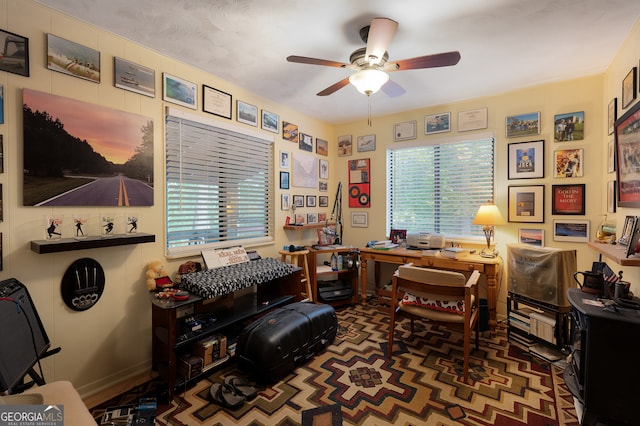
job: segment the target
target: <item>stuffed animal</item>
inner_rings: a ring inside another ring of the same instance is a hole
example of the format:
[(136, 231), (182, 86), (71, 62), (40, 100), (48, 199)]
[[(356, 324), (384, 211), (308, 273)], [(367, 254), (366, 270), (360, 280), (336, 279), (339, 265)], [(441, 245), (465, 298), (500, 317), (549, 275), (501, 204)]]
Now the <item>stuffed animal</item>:
[(158, 261), (151, 261), (147, 266), (146, 278), (147, 277), (146, 283), (148, 290), (152, 291), (157, 290), (156, 279), (166, 276), (162, 262)]

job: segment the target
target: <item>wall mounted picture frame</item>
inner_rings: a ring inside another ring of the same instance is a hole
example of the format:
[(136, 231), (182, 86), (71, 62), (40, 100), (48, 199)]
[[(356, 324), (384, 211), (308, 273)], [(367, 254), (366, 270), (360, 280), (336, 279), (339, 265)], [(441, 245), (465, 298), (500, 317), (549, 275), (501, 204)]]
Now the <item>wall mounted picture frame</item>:
[(290, 153), (287, 151), (280, 151), (280, 154), (279, 165), (281, 169), (289, 169), (290, 167)]
[(519, 228), (518, 233), (518, 242), (524, 244), (528, 244), (539, 247), (544, 247), (545, 244), (544, 239), (544, 229)]
[(343, 135), (338, 137), (338, 156), (342, 157), (343, 156), (352, 156), (352, 135), (350, 134), (348, 135)]
[(319, 178), (322, 179), (329, 179), (329, 164), (328, 160), (319, 159)]
[(317, 214), (318, 213), (308, 213), (307, 216), (307, 224), (314, 224), (318, 223)]
[(586, 184), (572, 184), (568, 185), (552, 185), (552, 215), (585, 215), (585, 208), (586, 188)]
[(319, 181), (319, 184), (318, 188), (320, 192), (328, 192), (328, 182), (324, 181)]
[(263, 109), (261, 116), (261, 129), (274, 133), (279, 133), (279, 115), (277, 114)]
[(637, 95), (637, 67), (633, 67), (628, 73), (625, 77), (622, 82), (622, 108), (625, 109), (636, 99)]
[(286, 211), (288, 211), (291, 207), (290, 195), (288, 194), (283, 194), (285, 193), (281, 194), (281, 210)]
[(328, 207), (329, 201), (329, 197), (327, 196), (319, 196), (318, 199), (318, 206), (321, 207)]
[(570, 142), (576, 140), (584, 140), (584, 133), (585, 119), (583, 110), (578, 112), (576, 112), (557, 114), (554, 117), (554, 142)]
[(611, 181), (607, 182), (607, 213), (615, 213), (616, 211), (616, 181)]
[(442, 133), (451, 131), (450, 122), (451, 124), (451, 112), (445, 112), (425, 116), (425, 135)]
[(508, 179), (521, 179), (544, 178), (544, 140), (521, 142), (508, 144)]
[(282, 133), (283, 139), (291, 142), (298, 143), (298, 126), (295, 124), (286, 121), (282, 121)]
[(167, 73), (163, 73), (163, 100), (169, 102), (189, 108), (193, 109), (197, 109), (197, 86), (196, 84), (174, 76)]
[(508, 222), (537, 223), (544, 223), (544, 185), (537, 185), (521, 186), (517, 185), (508, 187)]
[(96, 83), (100, 83), (101, 76), (100, 53), (99, 51), (79, 44), (48, 33), (47, 36), (47, 68), (53, 71), (72, 76)]
[(417, 135), (416, 130), (417, 123), (415, 119), (410, 121), (408, 121), (394, 124), (393, 137), (394, 142), (416, 139)]
[(352, 227), (361, 228), (368, 228), (368, 212), (365, 212), (360, 211), (356, 212), (351, 212), (351, 225)]
[(507, 138), (524, 137), (540, 134), (540, 112), (533, 112), (531, 113), (520, 114), (506, 117), (505, 124), (505, 134)]
[(4, 124), (4, 87), (1, 83), (0, 86), (0, 124)]
[(299, 149), (305, 151), (309, 152), (313, 152), (313, 137), (310, 135), (300, 132), (299, 135)]
[(636, 125), (640, 119), (640, 103), (637, 103), (619, 119), (616, 122), (615, 139), (616, 147), (615, 152), (617, 163), (616, 168), (617, 186), (616, 190), (617, 204), (620, 207), (631, 207), (635, 208), (640, 207), (640, 178), (638, 174), (640, 171), (640, 159), (633, 153), (640, 152), (640, 127)]
[(584, 176), (584, 151), (582, 148), (572, 149), (554, 150), (554, 178), (575, 178)]
[(29, 77), (29, 39), (20, 35), (0, 29), (0, 46), (2, 46), (4, 50), (4, 60), (0, 62), (0, 71), (3, 71), (27, 77)]
[(458, 112), (458, 132), (486, 129), (488, 126), (488, 108), (485, 107), (476, 109)]
[(237, 100), (237, 112), (236, 121), (256, 127), (258, 122), (258, 108), (253, 105), (240, 100)]
[(293, 206), (297, 208), (304, 207), (304, 196), (302, 195), (293, 195)]
[(611, 173), (616, 171), (616, 161), (615, 142), (616, 141), (612, 140), (608, 142), (607, 157), (607, 173)]
[(371, 135), (358, 136), (357, 141), (357, 152), (364, 152), (375, 151), (376, 147), (376, 134), (369, 134)]
[(118, 88), (136, 93), (149, 97), (154, 98), (156, 90), (155, 87), (155, 70), (151, 68), (143, 66), (119, 57), (114, 57), (114, 86)]
[(317, 200), (315, 195), (307, 195), (306, 198), (306, 207), (315, 207), (317, 206), (316, 202)]
[(289, 172), (281, 171), (280, 172), (280, 189), (289, 189), (290, 187), (290, 177)]
[(553, 225), (553, 237), (554, 241), (567, 242), (589, 242), (590, 232), (590, 220), (567, 220), (563, 219), (561, 220), (554, 220)]
[(328, 141), (323, 139), (317, 138), (316, 139), (316, 154), (324, 156), (328, 156)]
[(203, 111), (212, 114), (231, 120), (232, 118), (232, 95), (228, 93), (204, 84), (203, 85)]
[(617, 119), (617, 98), (614, 98), (609, 102), (608, 107), (608, 115), (607, 113), (608, 121), (608, 135), (612, 135), (615, 129), (615, 122)]
[(293, 155), (292, 162), (292, 185), (295, 187), (310, 188), (314, 189), (318, 187), (319, 175), (319, 166), (317, 158), (314, 156), (305, 154), (299, 151)]

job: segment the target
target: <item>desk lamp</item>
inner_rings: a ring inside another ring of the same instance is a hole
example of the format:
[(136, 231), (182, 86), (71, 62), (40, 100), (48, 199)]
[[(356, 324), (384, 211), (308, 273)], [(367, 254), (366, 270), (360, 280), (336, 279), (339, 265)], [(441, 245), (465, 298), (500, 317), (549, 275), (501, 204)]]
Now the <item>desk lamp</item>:
[(482, 250), (480, 254), (482, 257), (493, 258), (497, 256), (498, 252), (494, 249), (489, 248), (491, 239), (494, 234), (494, 226), (507, 224), (496, 205), (489, 203), (480, 207), (472, 223), (473, 225), (483, 225), (483, 231), (485, 235), (487, 243), (487, 248)]

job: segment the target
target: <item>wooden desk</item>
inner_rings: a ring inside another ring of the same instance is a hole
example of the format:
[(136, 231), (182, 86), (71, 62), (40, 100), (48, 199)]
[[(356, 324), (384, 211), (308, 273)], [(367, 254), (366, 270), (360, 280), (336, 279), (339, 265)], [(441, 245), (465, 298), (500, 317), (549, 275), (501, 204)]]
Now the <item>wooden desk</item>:
[(496, 310), (498, 285), (502, 263), (501, 258), (485, 258), (475, 254), (466, 256), (458, 260), (443, 257), (439, 254), (435, 256), (423, 256), (421, 250), (410, 250), (399, 248), (388, 250), (378, 250), (370, 248), (360, 248), (361, 262), (361, 290), (362, 304), (366, 304), (367, 273), (368, 269), (367, 261), (374, 261), (374, 276), (377, 294), (379, 285), (380, 263), (402, 264), (413, 263), (417, 266), (465, 272), (477, 270), (486, 277), (487, 291), (487, 301), (489, 313), (489, 324), (492, 335), (495, 334), (497, 322)]

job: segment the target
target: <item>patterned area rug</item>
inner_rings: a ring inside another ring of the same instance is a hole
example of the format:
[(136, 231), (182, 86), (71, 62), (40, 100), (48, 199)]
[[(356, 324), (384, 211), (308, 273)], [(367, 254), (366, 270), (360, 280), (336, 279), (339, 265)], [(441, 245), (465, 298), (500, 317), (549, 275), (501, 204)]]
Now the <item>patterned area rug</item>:
[[(161, 425), (226, 425), (230, 424), (257, 425), (332, 425), (338, 408), (344, 425), (565, 425), (578, 425), (572, 396), (564, 384), (561, 367), (540, 361), (507, 342), (505, 329), (500, 329), (494, 338), (485, 333), (480, 340), (480, 349), (472, 351), (469, 385), (462, 383), (462, 334), (442, 327), (416, 324), (415, 334), (410, 335), (408, 320), (397, 325), (396, 332), (400, 338), (395, 343), (393, 359), (385, 357), (388, 326), (388, 308), (374, 305), (356, 306), (338, 310), (339, 329), (334, 344), (276, 384), (261, 388), (257, 397), (234, 410), (223, 408), (208, 400), (208, 391), (213, 382), (222, 382), (227, 375), (244, 375), (233, 363), (175, 397), (169, 407), (164, 406), (156, 421)], [(310, 419), (315, 414), (319, 417)]]

